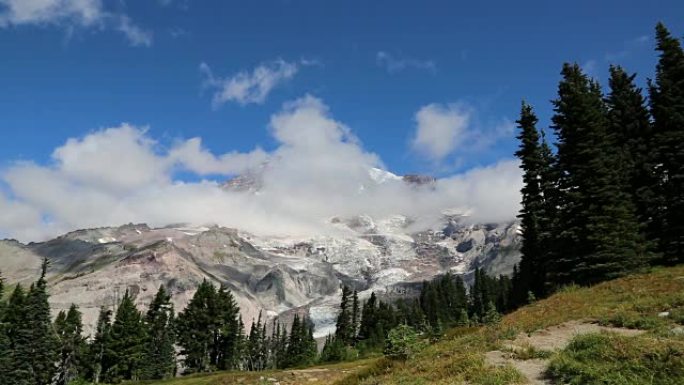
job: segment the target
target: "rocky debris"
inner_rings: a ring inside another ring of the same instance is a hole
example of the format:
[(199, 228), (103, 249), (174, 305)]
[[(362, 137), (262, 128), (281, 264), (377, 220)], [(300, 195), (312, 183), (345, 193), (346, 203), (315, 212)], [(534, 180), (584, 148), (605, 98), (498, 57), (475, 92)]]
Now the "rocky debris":
[(413, 174), (409, 174), (402, 177), (404, 182), (420, 186), (427, 185), (434, 185), (437, 181), (435, 177), (425, 175)]

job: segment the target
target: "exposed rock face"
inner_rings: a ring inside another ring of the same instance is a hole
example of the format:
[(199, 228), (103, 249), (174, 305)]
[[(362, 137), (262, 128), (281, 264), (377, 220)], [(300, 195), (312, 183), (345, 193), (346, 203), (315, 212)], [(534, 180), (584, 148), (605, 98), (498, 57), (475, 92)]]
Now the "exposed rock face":
[[(69, 308), (72, 302), (78, 304), (83, 312), (85, 325), (93, 327), (100, 306), (113, 306), (127, 289), (135, 294), (138, 305), (144, 307), (150, 302), (160, 284), (167, 285), (172, 292), (176, 309), (181, 310), (193, 295), (198, 284), (205, 278), (228, 286), (234, 293), (247, 323), (263, 309), (270, 316), (302, 310), (308, 313), (317, 325), (317, 335), (324, 335), (334, 323), (334, 314), (340, 283), (351, 285), (360, 290), (362, 299), (373, 290), (388, 293), (401, 293), (410, 285), (446, 272), (465, 273), (480, 265), (494, 273), (509, 273), (518, 256), (517, 224), (486, 225), (458, 225), (458, 218), (450, 218), (447, 231), (406, 234), (399, 231), (406, 218), (396, 217), (376, 224), (369, 216), (346, 219), (337, 219), (337, 225), (352, 231), (356, 235), (343, 237), (279, 238), (264, 238), (226, 228), (192, 228), (174, 227), (151, 229), (145, 225), (128, 225), (120, 227), (76, 231), (46, 242), (24, 245), (14, 241), (0, 241), (0, 269), (10, 282), (28, 283), (36, 279), (42, 257), (48, 257), (51, 262), (48, 273), (53, 311)], [(395, 231), (382, 233), (378, 229)]]

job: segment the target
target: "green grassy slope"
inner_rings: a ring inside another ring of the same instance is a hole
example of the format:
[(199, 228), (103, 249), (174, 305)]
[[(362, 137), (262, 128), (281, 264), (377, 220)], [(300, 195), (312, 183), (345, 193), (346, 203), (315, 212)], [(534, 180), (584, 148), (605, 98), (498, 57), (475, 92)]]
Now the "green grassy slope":
[(488, 385), (526, 383), (525, 377), (512, 366), (494, 366), (487, 364), (485, 352), (504, 349), (504, 345), (520, 333), (529, 333), (568, 321), (583, 320), (621, 327), (645, 329), (647, 333), (633, 337), (603, 334), (577, 336), (567, 348), (551, 356), (549, 372), (559, 383), (633, 385), (650, 383), (659, 385), (684, 384), (684, 335), (677, 333), (684, 321), (684, 266), (668, 268), (658, 268), (650, 272), (603, 283), (590, 288), (568, 288), (546, 299), (520, 309), (504, 317), (498, 326), (473, 328), (460, 328), (449, 330), (441, 341), (426, 348), (408, 362), (392, 361), (382, 358), (303, 369), (255, 373), (235, 372), (189, 377), (154, 383), (180, 385), (273, 384), (278, 381), (281, 385), (308, 384), (367, 385), (475, 384)]

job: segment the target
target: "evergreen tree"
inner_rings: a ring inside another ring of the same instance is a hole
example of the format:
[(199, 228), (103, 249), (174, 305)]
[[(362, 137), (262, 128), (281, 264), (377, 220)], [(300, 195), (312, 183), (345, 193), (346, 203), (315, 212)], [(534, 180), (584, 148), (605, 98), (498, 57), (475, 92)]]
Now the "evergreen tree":
[[(561, 196), (559, 187), (560, 179), (560, 171), (558, 165), (557, 158), (546, 139), (545, 133), (542, 129), (540, 132), (541, 140), (541, 146), (540, 151), (541, 157), (540, 180), (540, 189), (543, 199), (543, 204), (540, 212), (538, 216), (539, 242), (542, 255), (541, 259), (544, 263), (545, 271), (545, 280), (542, 292), (547, 293), (554, 285), (550, 280), (552, 277), (548, 270), (552, 267), (563, 251), (560, 247), (561, 231), (563, 230), (559, 223), (558, 212), (561, 205)], [(519, 297), (520, 293), (518, 290), (514, 305), (518, 306), (522, 305)]]
[(29, 354), (25, 357), (28, 361), (31, 368), (31, 375), (32, 379), (36, 385), (43, 385), (50, 384), (56, 372), (55, 364), (58, 359), (58, 347), (59, 343), (52, 324), (48, 299), (46, 276), (48, 265), (47, 259), (44, 259), (41, 271), (41, 275), (37, 282), (32, 286), (26, 298), (26, 311), (28, 315), (26, 322), (26, 327), (28, 328), (29, 338), (27, 349)]
[(654, 132), (653, 151), (656, 176), (660, 182), (658, 191), (651, 205), (655, 206), (656, 224), (660, 231), (660, 250), (663, 254), (662, 263), (672, 264), (684, 261), (684, 53), (680, 40), (672, 36), (663, 23), (658, 23), (656, 30), (657, 49), (660, 53), (654, 82), (650, 82), (649, 89)]
[(287, 352), (288, 336), (286, 328), (283, 325), (282, 328), (279, 322), (278, 322), (275, 334), (277, 337), (277, 343), (275, 349), (275, 368), (284, 368), (287, 363)]
[(375, 325), (377, 321), (376, 311), (377, 307), (377, 298), (375, 292), (372, 292), (368, 300), (364, 304), (362, 309), (360, 326), (359, 331), (359, 339), (363, 340), (370, 339)]
[(340, 312), (338, 315), (336, 325), (336, 331), (335, 338), (345, 345), (351, 344), (352, 326), (352, 313), (350, 301), (350, 297), (352, 294), (351, 290), (346, 286), (342, 286), (342, 297), (340, 307)]
[(152, 302), (149, 307), (145, 317), (145, 322), (147, 330), (147, 338), (145, 342), (143, 360), (141, 374), (141, 379), (159, 379), (172, 378), (176, 371), (175, 350), (174, 346), (175, 338), (173, 327), (174, 317), (174, 311), (170, 295), (162, 284), (157, 292)]
[(58, 367), (56, 385), (66, 385), (75, 379), (85, 377), (85, 363), (86, 343), (85, 339), (82, 335), (83, 328), (82, 321), (82, 316), (77, 306), (72, 304), (67, 312), (61, 311), (58, 315), (54, 323), (60, 346), (59, 362)]
[(456, 323), (457, 327), (458, 326), (464, 327), (469, 325), (470, 322), (469, 319), (467, 310), (464, 308), (460, 310), (460, 313)]
[(184, 310), (179, 315), (176, 323), (178, 343), (181, 348), (181, 353), (184, 357), (185, 373), (191, 373), (207, 371), (210, 369), (210, 360), (209, 356), (214, 340), (214, 331), (215, 329), (214, 320), (211, 314), (215, 295), (215, 287), (209, 282), (204, 280), (199, 286), (193, 297)]
[(335, 338), (332, 334), (328, 334), (326, 338), (323, 348), (321, 352), (320, 361), (324, 363), (341, 361), (343, 358), (343, 352), (344, 348)]
[(87, 377), (96, 384), (100, 383), (103, 373), (106, 373), (113, 364), (111, 360), (111, 355), (107, 350), (111, 345), (111, 319), (112, 311), (101, 306), (99, 314), (94, 338), (88, 348), (89, 364), (90, 373)]
[(518, 137), (520, 141), (519, 149), (515, 154), (521, 161), (521, 167), (523, 171), (523, 181), (521, 209), (518, 215), (522, 238), (521, 257), (514, 295), (514, 302), (518, 304), (524, 303), (524, 297), (529, 290), (540, 296), (543, 294), (546, 280), (545, 264), (541, 242), (539, 216), (542, 215), (544, 202), (541, 187), (541, 176), (544, 165), (539, 133), (536, 127), (538, 120), (530, 105), (523, 102), (519, 119), (517, 123), (520, 130)]
[(142, 374), (144, 365), (143, 360), (145, 352), (145, 344), (147, 337), (142, 315), (133, 302), (133, 298), (127, 289), (116, 311), (114, 320), (111, 327), (109, 345), (106, 349), (109, 354), (112, 354), (112, 365), (104, 375), (105, 382), (115, 383), (125, 380), (139, 380)]
[(218, 369), (223, 370), (233, 369), (238, 367), (240, 360), (240, 338), (243, 326), (240, 323), (240, 310), (232, 294), (223, 284), (216, 293), (217, 325), (219, 337), (217, 343), (218, 356), (216, 364)]
[(360, 307), (359, 303), (358, 294), (354, 289), (352, 297), (352, 306), (351, 310), (352, 314), (351, 316), (350, 335), (350, 339), (352, 343), (356, 342), (358, 331), (360, 319)]
[(7, 334), (7, 327), (0, 317), (0, 384), (11, 384), (11, 378), (10, 373), (12, 369), (12, 352), (9, 337)]
[(552, 119), (558, 138), (558, 165), (561, 171), (559, 183), (561, 196), (559, 217), (561, 230), (558, 241), (563, 252), (556, 256), (550, 265), (556, 283), (561, 284), (573, 281), (582, 284), (588, 284), (620, 276), (642, 266), (644, 262), (639, 250), (639, 228), (630, 195), (626, 194), (620, 183), (621, 174), (619, 152), (616, 148), (614, 138), (608, 130), (607, 110), (598, 84), (582, 73), (578, 65), (565, 64), (562, 71), (563, 78), (559, 84), (559, 98), (554, 101), (555, 113)]
[(501, 318), (499, 312), (498, 312), (494, 303), (490, 301), (487, 305), (486, 307), (486, 311), (483, 317), (482, 318), (482, 322), (485, 324), (494, 324), (500, 321)]
[(248, 340), (248, 369), (254, 371), (264, 370), (266, 367), (265, 362), (266, 358), (264, 350), (265, 342), (265, 336), (264, 334), (265, 330), (262, 325), (262, 316), (260, 311), (257, 321), (252, 320), (252, 323)]
[(301, 333), (300, 319), (298, 314), (295, 314), (291, 327), (290, 335), (288, 340), (287, 349), (287, 359), (284, 367), (288, 367), (297, 366), (299, 359), (299, 355), (302, 349), (303, 343)]
[(636, 74), (630, 75), (620, 66), (611, 66), (609, 83), (610, 92), (606, 99), (610, 129), (615, 137), (616, 145), (619, 150), (621, 168), (624, 173), (620, 182), (627, 193), (631, 196), (636, 215), (641, 227), (643, 242), (649, 241), (647, 249), (655, 252), (659, 236), (659, 229), (657, 223), (659, 205), (654, 203), (658, 193), (659, 182), (655, 172), (657, 159), (655, 158), (653, 132), (649, 114), (641, 89), (636, 86), (634, 82)]
[(29, 317), (27, 303), (27, 296), (21, 285), (17, 285), (11, 295), (7, 306), (5, 310), (3, 323), (9, 345), (9, 350), (10, 354), (6, 363), (10, 366), (10, 370), (6, 374), (6, 379), (8, 384), (17, 385), (31, 385), (35, 384), (35, 377), (31, 367), (30, 361), (32, 337), (31, 329), (29, 323)]
[(5, 321), (5, 315), (6, 305), (4, 299), (4, 280), (0, 274), (0, 384), (10, 384), (10, 372), (12, 368), (12, 354), (11, 345), (8, 333), (8, 325)]
[(315, 361), (317, 352), (316, 342), (313, 336), (313, 328), (309, 320), (305, 318), (301, 319), (296, 313), (292, 323), (287, 349), (287, 358), (284, 365), (286, 367), (297, 367), (311, 364)]

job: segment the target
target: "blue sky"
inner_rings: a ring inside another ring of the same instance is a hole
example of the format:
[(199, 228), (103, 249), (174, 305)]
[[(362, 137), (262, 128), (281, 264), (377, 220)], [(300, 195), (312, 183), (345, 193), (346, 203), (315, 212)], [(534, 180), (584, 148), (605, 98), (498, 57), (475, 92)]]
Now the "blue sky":
[[(419, 108), (430, 103), (466, 103), (475, 109), (481, 125), (490, 126), (515, 118), (521, 97), (531, 101), (545, 121), (562, 61), (577, 61), (603, 80), (610, 55), (619, 55), (619, 62), (643, 78), (652, 74), (655, 57), (652, 40), (639, 43), (641, 37), (652, 38), (654, 24), (661, 19), (680, 35), (684, 9), (682, 1), (576, 1), (562, 6), (550, 1), (495, 2), (411, 1), (232, 1), (150, 0), (142, 1), (104, 1), (103, 9), (124, 14), (153, 37), (150, 46), (133, 46), (123, 34), (105, 26), (83, 26), (69, 20), (8, 26), (0, 30), (0, 90), (0, 128), (5, 136), (0, 145), (0, 161), (23, 159), (46, 160), (54, 148), (70, 137), (124, 122), (148, 126), (156, 138), (203, 136), (205, 145), (217, 152), (251, 149), (256, 143), (267, 149), (275, 146), (266, 129), (269, 117), (284, 102), (310, 92), (326, 101), (335, 117), (349, 125), (366, 147), (379, 154), (389, 168), (398, 172), (432, 172), (434, 165), (407, 150), (415, 128), (414, 115)], [(321, 64), (302, 68), (292, 79), (274, 89), (263, 104), (225, 104), (213, 110), (210, 91), (202, 90), (199, 65), (206, 62), (214, 72), (225, 77), (280, 58), (286, 61), (315, 60)], [(504, 139), (488, 150), (469, 153), (463, 166), (489, 162), (510, 152), (515, 143)], [(391, 72), (377, 64), (379, 51), (399, 60), (434, 63), (429, 69), (409, 65)]]
[[(522, 98), (535, 105), (543, 125), (547, 124), (562, 62), (576, 61), (605, 84), (608, 63), (616, 62), (639, 74), (641, 85), (652, 74), (656, 58), (652, 39), (655, 23), (662, 20), (678, 37), (684, 35), (684, 3), (680, 0), (556, 1), (356, 1), (284, 0), (280, 1), (104, 0), (0, 0), (0, 166), (5, 169), (25, 160), (46, 167), (54, 166), (53, 152), (71, 138), (79, 138), (126, 122), (139, 128), (160, 147), (169, 148), (179, 141), (201, 136), (203, 148), (216, 156), (234, 151), (245, 154), (258, 147), (270, 154), (282, 145), (270, 125), (272, 116), (284, 110), (283, 105), (308, 94), (328, 107), (327, 116), (348, 127), (366, 152), (376, 153), (386, 168), (399, 174), (420, 172), (447, 177), (510, 158), (516, 146), (512, 127)], [(207, 175), (179, 171), (174, 178), (193, 180)], [(5, 182), (7, 196), (18, 194)], [(53, 216), (40, 207), (42, 218)]]

